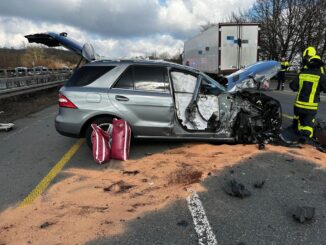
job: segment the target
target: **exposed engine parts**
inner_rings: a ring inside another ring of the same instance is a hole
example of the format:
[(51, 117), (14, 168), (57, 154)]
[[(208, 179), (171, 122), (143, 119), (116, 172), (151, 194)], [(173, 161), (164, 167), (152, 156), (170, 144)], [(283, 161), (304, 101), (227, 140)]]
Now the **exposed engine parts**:
[(207, 124), (208, 130), (224, 133), (228, 137), (234, 137), (237, 142), (246, 143), (255, 143), (264, 142), (267, 137), (278, 134), (282, 123), (282, 116), (280, 103), (276, 100), (264, 94), (245, 91), (243, 92), (238, 92), (232, 95), (228, 94), (224, 96), (219, 97), (219, 113), (220, 117), (217, 117), (217, 113), (213, 113)]

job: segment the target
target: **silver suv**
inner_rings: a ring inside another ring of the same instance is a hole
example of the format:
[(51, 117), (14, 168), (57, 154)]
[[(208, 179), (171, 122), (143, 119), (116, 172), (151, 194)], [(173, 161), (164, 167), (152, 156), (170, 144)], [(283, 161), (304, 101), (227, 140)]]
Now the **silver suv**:
[[(61, 34), (47, 33), (26, 36), (30, 42), (42, 43), (52, 47), (62, 45), (81, 55), (88, 63), (80, 67), (65, 84), (60, 90), (59, 99), (59, 112), (55, 120), (55, 125), (58, 132), (65, 136), (80, 137), (86, 137), (88, 145), (91, 145), (91, 123), (96, 123), (104, 126), (111, 122), (113, 118), (122, 118), (131, 125), (133, 137), (138, 138), (173, 139), (197, 139), (232, 142), (236, 141), (247, 142), (256, 142), (262, 134), (271, 134), (277, 132), (281, 125), (281, 112), (280, 103), (274, 99), (261, 93), (243, 90), (243, 84), (253, 80), (255, 76), (252, 72), (231, 89), (232, 92), (227, 92), (226, 88), (203, 73), (190, 67), (162, 61), (134, 60), (96, 60), (97, 56), (90, 45), (82, 47)], [(233, 77), (228, 77), (228, 81), (240, 79), (242, 72), (238, 73)]]

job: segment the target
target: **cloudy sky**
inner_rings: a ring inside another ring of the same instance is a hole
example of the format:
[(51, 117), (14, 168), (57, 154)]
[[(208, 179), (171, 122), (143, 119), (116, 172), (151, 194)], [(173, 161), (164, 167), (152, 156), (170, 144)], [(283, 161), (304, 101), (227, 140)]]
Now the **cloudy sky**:
[(165, 52), (175, 54), (183, 50), (183, 41), (197, 34), (200, 30), (200, 26), (208, 22), (215, 23), (226, 21), (231, 12), (249, 8), (255, 0), (0, 0), (0, 47), (9, 47), (20, 48), (27, 44), (24, 35), (28, 34), (51, 31), (56, 32), (67, 32), (70, 37), (82, 43), (91, 42), (99, 54), (114, 58), (142, 56), (148, 55), (154, 52), (158, 54)]

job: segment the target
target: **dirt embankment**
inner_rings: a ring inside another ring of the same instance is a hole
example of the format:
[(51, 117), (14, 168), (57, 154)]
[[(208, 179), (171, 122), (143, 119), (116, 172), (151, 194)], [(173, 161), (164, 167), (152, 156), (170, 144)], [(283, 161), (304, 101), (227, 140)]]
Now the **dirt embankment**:
[(262, 152), (274, 152), (290, 154), (294, 157), (303, 158), (325, 168), (324, 155), (308, 145), (303, 149), (294, 149), (272, 146), (267, 146), (265, 151), (259, 151), (255, 145), (233, 145), (188, 144), (182, 147), (139, 159), (123, 162), (121, 170), (108, 168), (102, 171), (95, 171), (79, 169), (68, 169), (69, 177), (54, 185), (44, 194), (31, 205), (23, 207), (12, 207), (0, 214), (0, 244), (44, 244), (44, 240), (49, 244), (81, 244), (99, 237), (119, 234), (125, 231), (125, 222), (142, 218), (145, 214), (165, 208), (177, 200), (183, 199), (189, 196), (189, 189), (200, 191), (205, 191), (200, 182), (211, 175), (217, 175), (226, 167), (230, 167), (246, 159)]

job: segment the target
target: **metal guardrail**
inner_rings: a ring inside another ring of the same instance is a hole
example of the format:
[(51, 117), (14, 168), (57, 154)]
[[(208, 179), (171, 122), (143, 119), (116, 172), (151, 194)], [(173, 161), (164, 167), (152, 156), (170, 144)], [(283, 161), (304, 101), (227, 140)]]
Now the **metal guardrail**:
[[(1, 78), (20, 77), (30, 76), (41, 75), (53, 74), (64, 73), (72, 73), (73, 70), (69, 68), (60, 68), (56, 69), (52, 68), (47, 68), (43, 70), (36, 70), (32, 68), (19, 69), (19, 66), (18, 68), (14, 69), (0, 69), (0, 80)], [(24, 68), (25, 67), (20, 67), (20, 68)]]
[(71, 75), (70, 71), (69, 73), (59, 73), (53, 74), (39, 75), (20, 77), (0, 78), (0, 99), (22, 94), (36, 91), (52, 87), (58, 86), (68, 79)]

